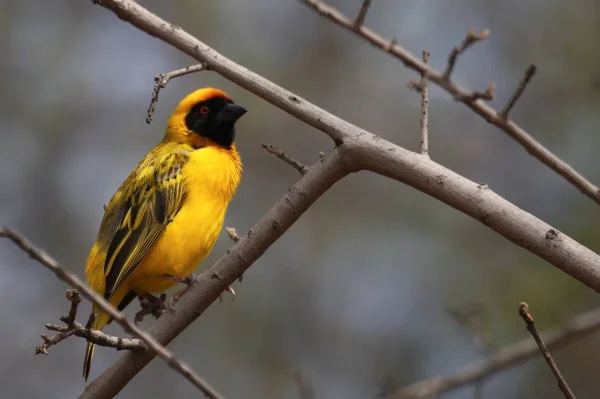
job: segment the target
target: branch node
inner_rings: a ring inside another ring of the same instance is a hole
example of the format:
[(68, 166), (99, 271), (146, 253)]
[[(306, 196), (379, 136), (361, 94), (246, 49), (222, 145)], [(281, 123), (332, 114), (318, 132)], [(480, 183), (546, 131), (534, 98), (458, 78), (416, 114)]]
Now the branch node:
[(531, 81), (537, 69), (535, 65), (531, 64), (527, 69), (524, 74), (518, 86), (501, 112), (500, 117), (506, 120), (508, 117), (509, 113), (513, 107), (522, 95), (524, 91), (528, 85)]
[(205, 63), (201, 63), (196, 65), (190, 66), (177, 70), (166, 73), (162, 73), (158, 75), (156, 75), (154, 79), (155, 83), (152, 94), (150, 104), (148, 108), (146, 121), (147, 125), (151, 123), (153, 114), (154, 113), (160, 90), (166, 87), (167, 84), (171, 79), (183, 76), (189, 74), (199, 72), (204, 70), (208, 70), (208, 65)]
[(461, 100), (467, 103), (472, 103), (478, 100), (482, 100), (489, 101), (493, 100), (495, 97), (495, 83), (491, 82), (485, 92), (475, 91), (468, 95), (464, 96)]
[(549, 240), (553, 240), (557, 238), (559, 234), (558, 230), (554, 229), (549, 229), (546, 233), (545, 238)]

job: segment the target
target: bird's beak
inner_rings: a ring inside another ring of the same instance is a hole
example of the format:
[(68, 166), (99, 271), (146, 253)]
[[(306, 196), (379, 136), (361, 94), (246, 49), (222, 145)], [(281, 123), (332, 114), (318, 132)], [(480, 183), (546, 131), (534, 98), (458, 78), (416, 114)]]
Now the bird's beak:
[(248, 111), (244, 108), (236, 104), (228, 104), (224, 107), (223, 107), (219, 113), (219, 118), (222, 122), (229, 123), (234, 123), (242, 116)]

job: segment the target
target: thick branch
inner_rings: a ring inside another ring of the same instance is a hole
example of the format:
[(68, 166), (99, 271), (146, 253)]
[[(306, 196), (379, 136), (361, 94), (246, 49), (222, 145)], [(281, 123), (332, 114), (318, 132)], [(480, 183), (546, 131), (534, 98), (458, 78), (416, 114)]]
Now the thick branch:
[(76, 276), (60, 266), (57, 262), (42, 250), (37, 248), (24, 237), (5, 227), (0, 227), (0, 237), (8, 238), (34, 259), (56, 274), (57, 277), (79, 291), (79, 293), (97, 305), (104, 311), (110, 315), (125, 331), (136, 336), (146, 344), (152, 351), (153, 357), (157, 354), (173, 368), (181, 374), (210, 398), (216, 399), (223, 398), (212, 387), (200, 377), (186, 364), (179, 360), (169, 351), (154, 338), (149, 334), (131, 323), (127, 318), (100, 295), (93, 290)]
[[(385, 399), (429, 399), (450, 391), (455, 390), (470, 384), (478, 383), (518, 364), (538, 357), (540, 353), (536, 343), (528, 337), (516, 343), (498, 350), (491, 358), (462, 368), (452, 375), (432, 378), (418, 382), (389, 394)], [(573, 342), (588, 336), (600, 330), (600, 310), (595, 310), (580, 315), (574, 318), (562, 329), (557, 329), (541, 333), (548, 348), (554, 351), (564, 347)]]
[(363, 25), (359, 31), (354, 28), (354, 21), (332, 7), (319, 0), (300, 0), (315, 11), (339, 25), (353, 32), (376, 47), (400, 60), (406, 67), (415, 71), (422, 75), (427, 75), (428, 79), (451, 94), (455, 100), (463, 103), (488, 122), (496, 126), (514, 139), (530, 153), (547, 166), (563, 177), (585, 194), (596, 202), (600, 204), (600, 193), (598, 188), (568, 164), (559, 158), (538, 142), (522, 128), (514, 122), (505, 118), (497, 111), (482, 101), (475, 101), (476, 99), (490, 97), (481, 95), (488, 93), (473, 93), (466, 90), (444, 75), (435, 70), (419, 60), (416, 56), (397, 44), (395, 40), (388, 40)]

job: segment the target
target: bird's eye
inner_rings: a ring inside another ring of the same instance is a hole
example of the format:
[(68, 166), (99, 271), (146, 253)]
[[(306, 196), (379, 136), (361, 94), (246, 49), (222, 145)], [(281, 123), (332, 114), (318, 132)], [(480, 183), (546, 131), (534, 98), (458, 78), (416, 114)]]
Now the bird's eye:
[(202, 115), (206, 115), (209, 114), (210, 110), (211, 109), (207, 106), (202, 106), (199, 111)]

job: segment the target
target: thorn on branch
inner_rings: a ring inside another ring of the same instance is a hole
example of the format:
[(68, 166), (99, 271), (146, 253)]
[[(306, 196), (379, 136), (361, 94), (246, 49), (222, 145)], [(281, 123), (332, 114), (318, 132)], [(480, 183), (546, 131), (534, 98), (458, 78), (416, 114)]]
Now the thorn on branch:
[(235, 228), (231, 227), (226, 227), (225, 229), (230, 239), (236, 243), (239, 241), (240, 237), (237, 232)]
[(481, 99), (481, 100), (490, 101), (495, 98), (495, 83), (491, 82), (485, 92), (474, 91), (470, 94), (465, 96), (462, 100), (468, 103), (471, 103)]
[(524, 302), (522, 302), (519, 307), (519, 314), (526, 324), (527, 329), (535, 340), (547, 363), (557, 380), (559, 387), (567, 399), (575, 399), (575, 395), (571, 390), (546, 346), (543, 340), (535, 327), (534, 320), (528, 310), (528, 305)]
[(503, 119), (508, 119), (508, 115), (510, 111), (521, 96), (525, 89), (531, 81), (537, 69), (535, 65), (531, 64), (527, 69), (524, 74), (517, 88), (510, 98), (506, 105), (501, 112), (500, 115)]
[(149, 124), (151, 123), (153, 114), (154, 113), (160, 90), (166, 87), (167, 84), (171, 79), (183, 76), (189, 74), (202, 71), (204, 70), (208, 70), (208, 65), (204, 63), (199, 63), (201, 64), (186, 67), (184, 68), (166, 73), (160, 74), (154, 77), (155, 82), (151, 98), (151, 101), (147, 113), (146, 123)]
[(468, 31), (465, 38), (459, 47), (454, 47), (449, 55), (446, 69), (443, 75), (443, 80), (449, 80), (459, 56), (463, 54), (466, 50), (476, 43), (485, 39), (489, 36), (490, 31), (486, 29), (477, 34), (473, 29)]
[(262, 146), (266, 151), (274, 155), (296, 169), (303, 176), (309, 169), (304, 165), (289, 156), (277, 147), (269, 144), (263, 143)]
[(355, 21), (354, 25), (357, 30), (363, 25), (369, 8), (371, 4), (371, 0), (363, 0), (359, 13)]

